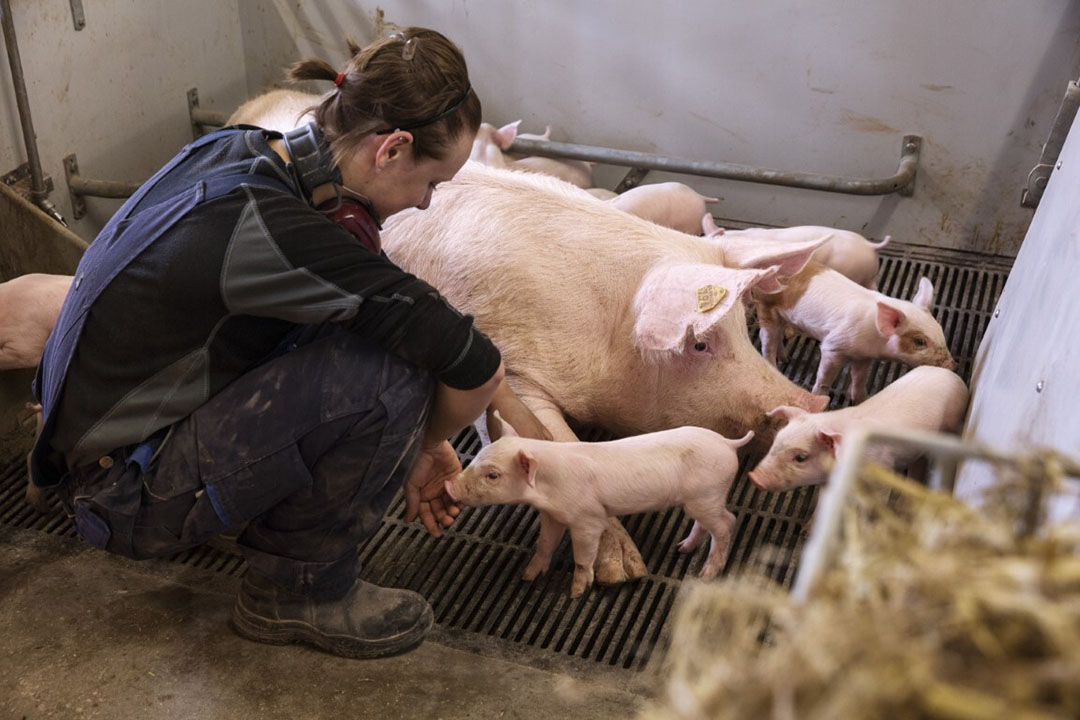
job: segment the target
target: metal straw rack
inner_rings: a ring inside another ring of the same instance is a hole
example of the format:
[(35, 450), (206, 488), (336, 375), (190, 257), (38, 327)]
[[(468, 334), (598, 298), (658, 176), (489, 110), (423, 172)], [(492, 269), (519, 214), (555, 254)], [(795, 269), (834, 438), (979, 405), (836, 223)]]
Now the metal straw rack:
[[(979, 460), (1014, 469), (1042, 464), (1048, 470), (1066, 477), (1080, 479), (1080, 463), (1052, 451), (1035, 450), (1025, 453), (1010, 454), (982, 444), (943, 434), (911, 430), (886, 431), (857, 428), (845, 438), (846, 449), (842, 452), (820, 497), (813, 528), (806, 544), (792, 590), (792, 598), (797, 603), (805, 603), (819, 578), (835, 554), (838, 545), (843, 511), (867, 456), (867, 450), (877, 443), (921, 452), (926, 455), (932, 467), (929, 484), (932, 489), (953, 493), (959, 465), (965, 461)], [(1036, 483), (1031, 486), (1024, 521), (1027, 533), (1034, 531), (1038, 516), (1045, 500), (1045, 487)]]

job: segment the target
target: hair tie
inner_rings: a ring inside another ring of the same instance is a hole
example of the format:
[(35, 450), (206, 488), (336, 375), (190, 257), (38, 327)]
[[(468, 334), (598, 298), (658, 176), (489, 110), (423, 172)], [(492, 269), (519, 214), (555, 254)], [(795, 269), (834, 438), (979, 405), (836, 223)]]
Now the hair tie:
[(336, 77), (334, 83), (337, 88), (341, 86), (345, 76), (345, 72), (338, 72)]

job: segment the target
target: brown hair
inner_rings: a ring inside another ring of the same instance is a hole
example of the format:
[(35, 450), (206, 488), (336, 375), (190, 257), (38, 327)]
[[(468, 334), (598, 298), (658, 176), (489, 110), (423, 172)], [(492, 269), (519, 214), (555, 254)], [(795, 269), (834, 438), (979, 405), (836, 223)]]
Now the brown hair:
[[(459, 48), (439, 32), (424, 28), (410, 27), (362, 48), (351, 40), (347, 41), (351, 57), (337, 89), (314, 108), (314, 118), (324, 132), (337, 161), (371, 133), (409, 127), (413, 136), (413, 155), (416, 160), (427, 158), (442, 159), (453, 143), (466, 130), (473, 134), (477, 133), (481, 118), (481, 102), (470, 86), (465, 59)], [(290, 80), (337, 80), (338, 72), (324, 60), (309, 58), (295, 64), (289, 71)]]

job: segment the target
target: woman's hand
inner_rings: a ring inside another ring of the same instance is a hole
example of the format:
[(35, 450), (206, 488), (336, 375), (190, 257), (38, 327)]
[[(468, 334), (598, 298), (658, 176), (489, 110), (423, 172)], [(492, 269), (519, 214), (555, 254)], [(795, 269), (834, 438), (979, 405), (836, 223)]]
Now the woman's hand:
[(406, 511), (405, 520), (410, 523), (419, 515), (421, 522), (432, 536), (442, 537), (440, 526), (449, 527), (460, 512), (461, 506), (452, 500), (446, 491), (445, 482), (453, 478), (463, 470), (452, 445), (446, 440), (432, 446), (422, 447), (405, 484)]

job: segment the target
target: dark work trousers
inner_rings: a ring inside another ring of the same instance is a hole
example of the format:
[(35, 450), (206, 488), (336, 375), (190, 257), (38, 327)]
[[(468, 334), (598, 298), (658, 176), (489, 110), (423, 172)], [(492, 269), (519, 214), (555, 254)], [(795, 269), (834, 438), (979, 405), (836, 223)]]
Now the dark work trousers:
[(134, 558), (166, 556), (195, 546), (219, 534), (244, 528), (238, 540), (250, 567), (284, 589), (331, 599), (346, 593), (357, 577), (357, 545), (375, 532), (393, 496), (401, 486), (419, 448), (434, 386), (429, 373), (346, 332), (332, 329), (246, 373), (169, 430), (156, 457), (143, 473), (130, 447), (115, 452), (101, 462), (75, 470), (62, 485), (61, 495), (81, 536), (95, 546)]

